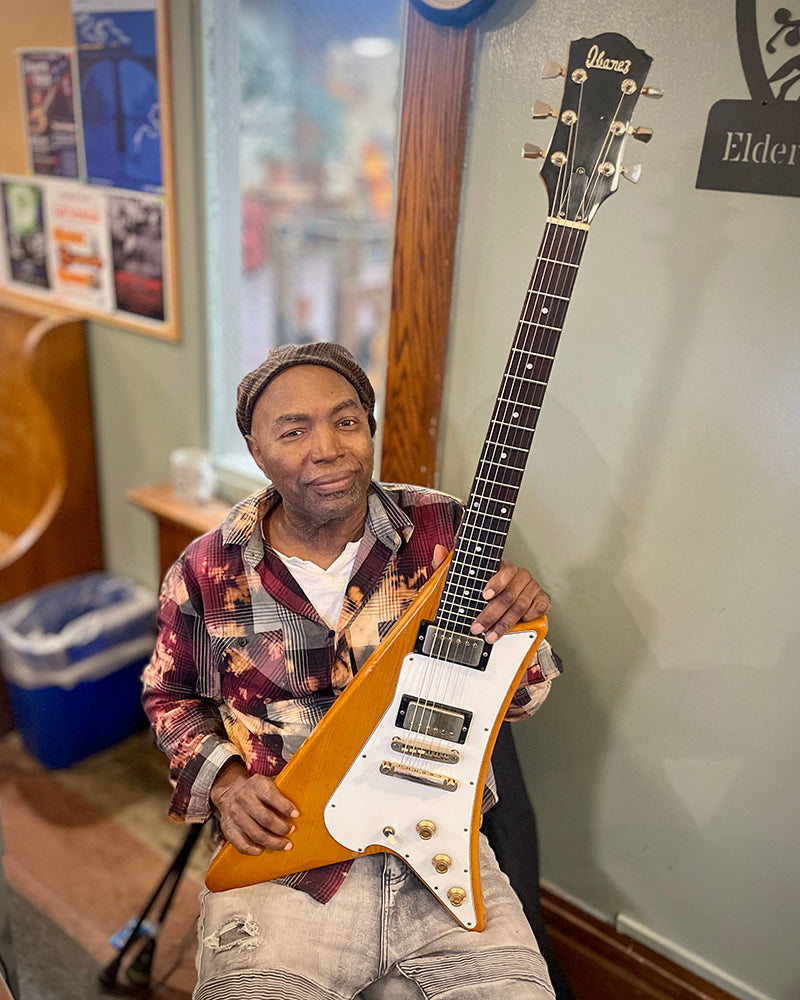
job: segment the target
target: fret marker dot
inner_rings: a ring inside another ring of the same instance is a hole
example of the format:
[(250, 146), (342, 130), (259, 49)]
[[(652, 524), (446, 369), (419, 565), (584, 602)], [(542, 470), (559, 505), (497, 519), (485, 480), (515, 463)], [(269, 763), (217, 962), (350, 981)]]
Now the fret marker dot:
[(528, 363), (525, 367), (529, 370), (531, 370), (533, 367), (532, 363)]
[(475, 571), (474, 569), (470, 569), (469, 571), (469, 575), (475, 575)]
[(503, 452), (501, 454), (501, 458), (504, 459), (508, 458), (507, 457), (507, 453)]
[(506, 512), (507, 514), (507, 509), (508, 508), (505, 507), (501, 508), (501, 513), (505, 514)]
[(548, 309), (547, 307), (543, 307), (541, 311), (542, 311), (543, 314), (547, 314), (549, 310)]
[(481, 550), (481, 546), (475, 546), (475, 550), (476, 552), (480, 552)]
[(514, 411), (512, 415), (513, 418), (518, 418), (519, 414), (517, 411)]

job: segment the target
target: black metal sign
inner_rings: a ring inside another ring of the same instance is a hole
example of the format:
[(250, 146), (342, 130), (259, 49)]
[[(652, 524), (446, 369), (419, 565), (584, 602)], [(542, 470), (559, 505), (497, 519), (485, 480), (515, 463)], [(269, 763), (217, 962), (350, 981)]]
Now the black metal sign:
[(710, 110), (696, 184), (698, 188), (793, 196), (800, 196), (800, 0), (792, 0), (796, 9), (775, 6), (775, 0), (736, 0), (736, 18), (739, 52), (752, 101), (720, 100)]

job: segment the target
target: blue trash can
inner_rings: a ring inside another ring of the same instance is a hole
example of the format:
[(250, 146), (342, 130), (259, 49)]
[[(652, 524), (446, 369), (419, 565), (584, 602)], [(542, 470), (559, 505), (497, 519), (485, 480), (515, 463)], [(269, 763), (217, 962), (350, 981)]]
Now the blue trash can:
[(101, 573), (90, 573), (53, 584), (0, 606), (0, 660), (14, 719), (26, 749), (49, 769), (63, 768), (116, 743), (144, 727), (146, 721), (141, 706), (141, 674), (154, 649), (156, 596), (128, 578)]

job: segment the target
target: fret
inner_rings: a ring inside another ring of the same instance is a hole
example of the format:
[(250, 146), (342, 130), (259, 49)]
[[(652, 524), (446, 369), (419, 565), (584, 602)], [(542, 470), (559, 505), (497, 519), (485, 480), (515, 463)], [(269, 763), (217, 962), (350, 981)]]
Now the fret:
[(549, 258), (545, 256), (540, 255), (536, 260), (543, 261), (554, 263), (560, 265), (578, 268), (579, 264), (558, 259), (553, 258)]
[(520, 319), (520, 325), (526, 325), (529, 327), (534, 327), (539, 330), (544, 330), (561, 332), (563, 328), (562, 326), (552, 326), (530, 319)]
[[(562, 295), (550, 292), (544, 295), (544, 297), (549, 299), (560, 300), (568, 303), (570, 300), (570, 295)], [(537, 294), (545, 294), (543, 293), (534, 293)]]

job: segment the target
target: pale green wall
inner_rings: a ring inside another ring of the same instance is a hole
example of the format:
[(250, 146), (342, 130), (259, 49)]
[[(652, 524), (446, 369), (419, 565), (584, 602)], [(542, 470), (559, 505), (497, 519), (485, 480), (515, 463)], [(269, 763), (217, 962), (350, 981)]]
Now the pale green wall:
[[(544, 223), (545, 199), (535, 165), (518, 157), (523, 141), (546, 143), (550, 127), (528, 120), (535, 97), (558, 104), (559, 86), (538, 79), (545, 57), (563, 59), (569, 39), (603, 30), (620, 30), (656, 58), (649, 82), (668, 90), (661, 104), (641, 101), (637, 121), (657, 128), (650, 147), (629, 148), (628, 162), (641, 158), (646, 170), (638, 187), (626, 186), (601, 208), (592, 230), (512, 533), (511, 553), (534, 568), (553, 595), (552, 636), (568, 667), (538, 719), (516, 731), (540, 825), (545, 878), (604, 916), (627, 915), (680, 951), (719, 968), (729, 989), (742, 980), (741, 996), (794, 1000), (800, 992), (796, 944), (800, 937), (798, 746), (794, 708), (800, 701), (795, 649), (798, 563), (800, 347), (797, 314), (797, 199), (697, 191), (694, 184), (708, 109), (717, 99), (749, 97), (737, 56), (733, 0), (623, 3), (619, 0), (496, 0), (480, 37), (461, 229), (442, 450), (442, 487), (460, 495), (467, 490), (504, 360)], [(190, 0), (172, 0), (172, 35), (183, 341), (173, 345), (93, 324), (91, 343), (108, 568), (156, 584), (154, 529), (150, 518), (124, 501), (125, 489), (165, 477), (171, 447), (205, 442), (202, 235), (192, 14)]]
[(593, 224), (515, 520), (510, 553), (534, 568), (553, 596), (551, 635), (567, 666), (539, 717), (516, 732), (541, 829), (544, 877), (608, 919), (621, 913), (664, 940), (666, 951), (718, 967), (731, 990), (783, 1000), (800, 997), (800, 794), (796, 707), (800, 702), (797, 607), (800, 557), (800, 339), (798, 327), (798, 199), (694, 189), (708, 109), (718, 100), (749, 98), (738, 56), (733, 1), (497, 0), (480, 35), (463, 203), (442, 448), (442, 487), (462, 495), (468, 488), (544, 225), (546, 202), (536, 163), (519, 158), (523, 141), (546, 145), (553, 127), (529, 119), (534, 98), (558, 105), (561, 85), (538, 78), (546, 57), (564, 61), (570, 39), (618, 30), (655, 58), (648, 82), (667, 90), (662, 102), (640, 101), (635, 121), (657, 130), (649, 147), (630, 142), (625, 160), (645, 164), (639, 186), (627, 185), (602, 206)]
[(174, 447), (205, 444), (207, 437), (205, 417), (205, 324), (202, 234), (202, 170), (198, 155), (200, 108), (196, 97), (199, 59), (195, 38), (198, 32), (191, 0), (172, 0), (170, 17), (173, 108), (175, 134), (177, 234), (182, 341), (176, 345), (97, 323), (90, 324), (90, 347), (106, 564), (111, 572), (126, 573), (156, 588), (158, 582), (155, 519), (124, 500), (127, 489), (169, 478), (168, 455)]

